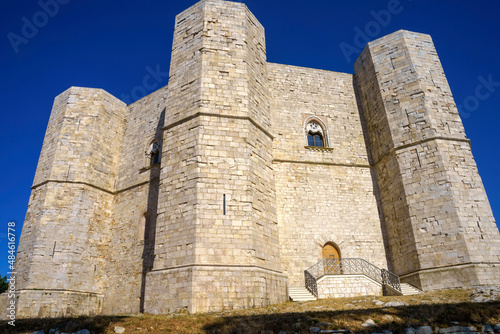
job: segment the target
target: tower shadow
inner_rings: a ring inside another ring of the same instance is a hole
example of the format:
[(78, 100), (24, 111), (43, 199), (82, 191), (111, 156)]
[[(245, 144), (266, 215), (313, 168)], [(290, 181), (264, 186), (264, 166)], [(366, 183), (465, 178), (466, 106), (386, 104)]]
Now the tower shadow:
[[(151, 271), (153, 267), (156, 230), (157, 214), (161, 165), (161, 154), (160, 156), (160, 163), (153, 165), (150, 170), (150, 179), (147, 204), (147, 213), (144, 231), (144, 243), (142, 255), (142, 271), (141, 278), (140, 301), (140, 313), (144, 312), (146, 281), (146, 274)], [(155, 132), (155, 137), (160, 143), (160, 147), (162, 147), (162, 129), (164, 124), (165, 112), (165, 107), (160, 115)]]

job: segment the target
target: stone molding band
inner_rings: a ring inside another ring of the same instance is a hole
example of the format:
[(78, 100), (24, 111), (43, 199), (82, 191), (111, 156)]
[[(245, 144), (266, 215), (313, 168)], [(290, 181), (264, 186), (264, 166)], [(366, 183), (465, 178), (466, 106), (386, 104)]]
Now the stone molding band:
[(246, 120), (250, 122), (272, 140), (274, 139), (274, 136), (268, 131), (254, 120), (251, 116), (244, 116), (230, 115), (215, 113), (202, 112), (198, 112), (194, 114), (186, 117), (182, 119), (169, 124), (163, 127), (162, 130), (165, 131), (170, 129), (176, 126), (191, 120), (200, 116), (204, 116), (224, 118), (243, 120)]
[[(470, 144), (470, 140), (468, 139), (453, 138), (447, 137), (431, 137), (411, 143), (398, 146), (393, 148), (383, 156), (374, 164), (350, 164), (344, 163), (324, 162), (306, 161), (283, 159), (273, 159), (273, 163), (286, 163), (309, 164), (348, 167), (369, 168), (376, 167), (383, 160), (390, 155), (399, 150), (435, 140), (442, 140), (464, 142)], [(94, 188), (112, 195), (115, 195), (128, 190), (147, 184), (156, 179), (155, 177), (151, 179), (119, 190), (113, 191), (109, 190), (84, 181), (54, 180), (47, 180), (32, 186), (31, 189), (35, 189), (43, 185), (51, 182), (58, 183), (63, 183), (87, 185), (88, 186)], [(275, 139), (271, 134), (254, 121), (251, 117), (243, 116), (224, 115), (213, 113), (206, 113), (200, 112), (173, 123), (167, 126), (163, 127), (163, 131), (167, 130), (178, 125), (188, 121), (199, 116), (211, 116), (247, 120), (249, 121), (272, 139)]]
[(404, 278), (424, 272), (429, 272), (438, 271), (442, 269), (445, 270), (445, 269), (454, 268), (465, 267), (479, 265), (499, 265), (500, 267), (500, 262), (466, 262), (468, 263), (464, 263), (452, 265), (448, 265), (436, 267), (426, 268), (416, 270), (405, 274), (399, 275), (400, 278)]
[(87, 182), (81, 181), (58, 180), (47, 180), (40, 183), (32, 186), (31, 188), (32, 190), (44, 185), (48, 183), (61, 183), (85, 185), (93, 188), (107, 193), (111, 195), (116, 195), (120, 193), (140, 186), (145, 185), (158, 178), (159, 177), (154, 177), (147, 181), (144, 181), (139, 183), (119, 190), (113, 191), (106, 189)]
[(325, 165), (331, 166), (350, 167), (367, 168), (371, 168), (372, 166), (368, 164), (364, 165), (365, 164), (354, 164), (342, 163), (314, 161), (309, 161), (303, 160), (305, 161), (298, 160), (278, 159), (273, 159), (273, 163), (277, 162), (280, 163), (289, 163), (304, 164)]
[(420, 140), (410, 143), (394, 147), (385, 154), (380, 158), (379, 158), (377, 162), (371, 164), (372, 167), (376, 167), (380, 162), (390, 155), (399, 150), (418, 145), (431, 141), (436, 140), (452, 141), (465, 142), (469, 144), (470, 146), (470, 139), (446, 137), (438, 136), (437, 137), (433, 137)]
[(282, 275), (287, 278), (287, 275), (280, 271), (267, 268), (256, 265), (249, 265), (227, 264), (187, 264), (185, 265), (173, 266), (165, 268), (155, 269), (153, 269), (149, 272), (153, 273), (154, 272), (158, 272), (172, 270), (187, 268), (200, 267), (209, 267), (230, 268), (254, 269), (258, 269), (276, 274)]
[(94, 295), (98, 297), (104, 297), (104, 294), (96, 292), (85, 291), (68, 289), (36, 289), (24, 288), (26, 289), (22, 289), (16, 290), (16, 292), (31, 291), (37, 291), (42, 292), (46, 291), (57, 292), (67, 292), (85, 294), (89, 294)]
[(147, 181), (144, 181), (134, 185), (118, 190), (114, 192), (114, 194), (118, 194), (122, 192), (127, 191), (140, 186), (145, 185), (157, 179), (158, 179), (158, 177), (154, 177)]

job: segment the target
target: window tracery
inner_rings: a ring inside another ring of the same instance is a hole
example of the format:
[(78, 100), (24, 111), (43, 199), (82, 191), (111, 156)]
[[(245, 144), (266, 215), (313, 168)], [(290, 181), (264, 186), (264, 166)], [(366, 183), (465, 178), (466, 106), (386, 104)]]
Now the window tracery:
[(307, 140), (307, 146), (314, 147), (327, 147), (327, 138), (326, 129), (324, 126), (323, 122), (321, 122), (315, 118), (313, 118), (306, 122), (305, 128), (305, 132)]

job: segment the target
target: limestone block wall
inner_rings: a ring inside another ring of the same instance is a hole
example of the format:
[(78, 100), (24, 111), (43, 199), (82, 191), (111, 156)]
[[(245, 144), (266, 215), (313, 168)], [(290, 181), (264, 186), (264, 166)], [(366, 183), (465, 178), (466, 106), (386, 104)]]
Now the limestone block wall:
[[(171, 270), (154, 272), (148, 276), (147, 285), (147, 292), (169, 281), (169, 285), (163, 285), (162, 295), (146, 293), (146, 303), (148, 312), (155, 314), (164, 314), (173, 310), (184, 309), (194, 312), (209, 312), (227, 309), (241, 309), (264, 306), (283, 302), (286, 297), (287, 285), (287, 276), (282, 274), (256, 267), (234, 265), (234, 266), (199, 265), (186, 268), (179, 267)], [(170, 303), (164, 303), (165, 296), (171, 296)]]
[[(199, 141), (198, 146), (202, 155), (200, 163), (202, 177), (198, 181), (198, 197), (201, 203), (209, 206), (197, 215), (203, 222), (201, 233), (196, 237), (204, 238), (205, 223), (209, 234), (214, 226), (220, 239), (215, 247), (230, 256), (212, 257), (199, 262), (254, 265), (279, 272), (280, 265), (275, 207), (275, 194), (272, 169), (272, 136), (269, 132), (270, 120), (264, 29), (244, 4), (221, 1), (205, 1), (206, 37), (203, 44), (211, 51), (203, 55), (201, 97), (204, 102), (200, 111), (208, 113), (200, 117)], [(197, 249), (201, 254), (215, 245), (201, 245)], [(228, 247), (226, 241), (234, 240), (234, 236), (243, 240), (230, 242), (235, 246)], [(221, 204), (225, 194), (226, 200), (225, 216)]]
[[(158, 186), (158, 176), (150, 182), (116, 194), (113, 203), (113, 222), (110, 233), (111, 238), (106, 258), (106, 265), (107, 279), (104, 291), (103, 314), (136, 313), (143, 311), (145, 294), (145, 274), (152, 269), (154, 242), (154, 234)], [(159, 165), (150, 170), (152, 174), (159, 175)]]
[(317, 284), (318, 298), (342, 298), (347, 297), (370, 296), (382, 296), (383, 292), (382, 285), (379, 283), (363, 275), (328, 275), (318, 280)]
[[(26, 251), (24, 247), (26, 238), (22, 235), (21, 241), (23, 246), (20, 250), (16, 269), (23, 273), (22, 279), (19, 283), (20, 289), (40, 289), (73, 290), (96, 293), (102, 292), (105, 275), (105, 261), (104, 257), (109, 241), (109, 223), (111, 219), (111, 206), (112, 198), (110, 194), (93, 191), (92, 187), (71, 184), (49, 183), (40, 187), (39, 192), (46, 194), (34, 199), (42, 202), (36, 208), (40, 218), (35, 215), (30, 214), (26, 216), (38, 218), (28, 222), (26, 232), (27, 237), (32, 234), (31, 245)], [(69, 201), (78, 201), (78, 205), (68, 205)]]
[(233, 267), (229, 273), (226, 268), (206, 266), (193, 269), (193, 277), (198, 283), (193, 288), (192, 292), (195, 299), (200, 301), (194, 305), (193, 312), (218, 311), (224, 309), (241, 309), (265, 306), (284, 302), (285, 296), (287, 289), (287, 276), (276, 272), (256, 267)]
[[(435, 289), (497, 283), (500, 272), (500, 236), (439, 59), (429, 36), (400, 31), (368, 44), (355, 65), (355, 75), (267, 63), (263, 27), (244, 4), (219, 0), (202, 0), (176, 17), (169, 85), (128, 106), (103, 90), (73, 87), (56, 97), (38, 163), (16, 263), (18, 295), (18, 318), (147, 312), (157, 314), (185, 308), (192, 313), (263, 306), (285, 301), (288, 286), (304, 285), (304, 270), (321, 260), (323, 247), (328, 241), (337, 244), (341, 257), (361, 258), (402, 275), (402, 280), (425, 289)], [(333, 297), (383, 294), (380, 285), (364, 276), (326, 277), (317, 285), (321, 296)], [(326, 148), (307, 147), (305, 121), (313, 117), (324, 125)], [(154, 139), (161, 144), (161, 164), (149, 165), (146, 150)]]
[(16, 310), (16, 318), (30, 318), (34, 317), (39, 318), (52, 318), (67, 317), (73, 315), (96, 315), (101, 314), (102, 310), (103, 297), (102, 294), (97, 294), (85, 292), (71, 291), (51, 291), (29, 290), (22, 290), (18, 296), (17, 304), (22, 306)]
[(165, 118), (165, 125), (175, 124), (187, 117), (195, 115), (203, 102), (200, 97), (202, 64), (201, 59), (202, 55), (212, 51), (205, 47), (201, 35), (204, 29), (204, 21), (199, 18), (203, 16), (204, 8), (204, 2), (200, 1), (176, 16), (170, 65), (167, 98), (167, 110)]
[[(270, 121), (264, 34), (263, 28), (243, 4), (217, 0), (200, 2), (178, 16), (176, 20), (165, 120), (154, 267), (152, 272), (148, 274), (146, 286), (146, 309), (155, 312), (187, 306), (191, 312), (229, 307), (222, 297), (227, 289), (214, 283), (207, 291), (206, 276), (194, 274), (205, 271), (205, 266), (216, 267), (238, 286), (251, 285), (241, 290), (238, 298), (254, 300), (253, 290), (263, 288), (264, 281), (256, 278), (256, 267), (266, 271), (266, 276), (275, 275), (274, 280), (282, 281), (278, 243), (278, 231), (274, 206), (275, 196), (272, 169), (272, 136), (269, 132)], [(286, 300), (286, 287), (282, 284), (272, 285), (281, 289), (274, 292), (276, 300)], [(178, 286), (172, 296), (162, 296), (160, 291), (166, 284)], [(254, 302), (237, 302), (248, 306)]]
[(441, 65), (430, 36), (406, 31), (399, 31), (368, 44), (355, 64), (356, 81), (358, 86), (378, 183), (380, 190), (387, 231), (388, 244), (395, 272), (408, 282), (425, 289), (466, 286), (485, 283), (479, 272), (490, 269), (489, 277), (497, 277), (500, 252), (500, 237), (462, 125)]
[[(44, 141), (18, 251), (16, 268), (21, 274), (18, 284), (18, 308), (20, 317), (38, 315), (51, 316), (79, 314), (94, 314), (100, 312), (102, 304), (102, 293), (106, 279), (105, 256), (109, 243), (114, 181), (117, 172), (118, 152), (123, 133), (123, 122), (124, 103), (118, 100), (102, 90), (72, 87), (56, 98)], [(59, 294), (63, 302), (75, 297), (73, 302), (57, 303)], [(91, 298), (83, 302), (81, 294), (86, 294)], [(78, 309), (79, 299), (84, 304)]]
[[(290, 286), (304, 284), (303, 271), (322, 259), (322, 248), (326, 242), (334, 242), (339, 246), (342, 257), (362, 258), (382, 268), (387, 268), (386, 253), (384, 247), (381, 222), (378, 214), (376, 192), (370, 168), (365, 140), (354, 89), (352, 75), (341, 73), (268, 63), (270, 88), (272, 100), (271, 109), (274, 139), (273, 150), (281, 256), (284, 273), (288, 274)], [(307, 148), (303, 122), (310, 116), (316, 116), (325, 123), (328, 131), (329, 148)]]
[(52, 181), (79, 182), (92, 184), (94, 186), (110, 191), (114, 190), (114, 180), (117, 172), (118, 154), (123, 134), (124, 103), (103, 90), (90, 88), (72, 87), (56, 97), (51, 115), (33, 185), (35, 186), (43, 182)]
[(113, 222), (110, 228), (111, 238), (106, 257), (107, 280), (104, 295), (103, 312), (107, 314), (128, 313), (135, 313), (144, 311), (145, 285), (145, 274), (152, 269), (155, 230), (157, 211), (160, 165), (150, 166), (150, 162), (146, 157), (148, 147), (152, 140), (156, 139), (161, 143), (165, 111), (166, 86), (126, 107), (124, 122), (124, 138), (121, 144), (115, 195), (113, 201)]
[(116, 191), (122, 191), (146, 182), (151, 181), (150, 173), (148, 169), (149, 165), (146, 156), (147, 150), (151, 141), (156, 138), (161, 144), (162, 136), (162, 128), (164, 125), (166, 110), (167, 86), (166, 86), (127, 106), (124, 117), (124, 137), (120, 147), (118, 170), (116, 182)]
[[(194, 171), (194, 156), (197, 127), (195, 125), (198, 119), (188, 120), (197, 112), (201, 101), (199, 94), (201, 78), (201, 53), (203, 49), (201, 35), (204, 21), (199, 18), (203, 15), (203, 3), (197, 3), (177, 16), (173, 43), (166, 103), (166, 109), (162, 139), (161, 171), (156, 236), (154, 269), (162, 269), (184, 263), (184, 258), (188, 245), (193, 245), (193, 230), (190, 219), (194, 218), (194, 210), (187, 211), (194, 208), (195, 184), (193, 176), (187, 181), (188, 171)], [(192, 258), (186, 259), (186, 263), (193, 263)]]

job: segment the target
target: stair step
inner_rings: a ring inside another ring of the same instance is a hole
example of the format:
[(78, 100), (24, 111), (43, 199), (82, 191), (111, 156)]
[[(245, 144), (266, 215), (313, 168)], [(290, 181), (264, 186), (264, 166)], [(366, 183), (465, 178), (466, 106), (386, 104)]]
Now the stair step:
[(313, 301), (318, 299), (312, 294), (304, 287), (289, 287), (288, 291), (290, 299), (295, 302), (309, 301)]
[(415, 287), (407, 283), (401, 283), (401, 291), (403, 295), (414, 295), (421, 294), (422, 292), (422, 291)]

